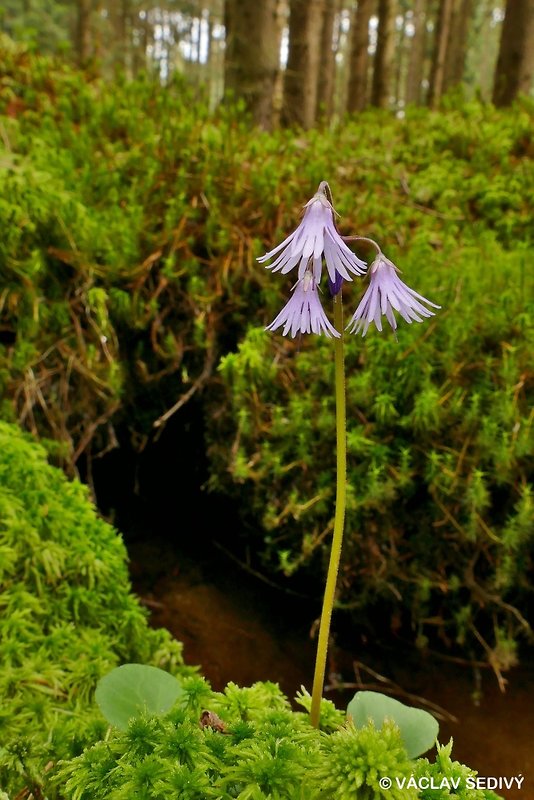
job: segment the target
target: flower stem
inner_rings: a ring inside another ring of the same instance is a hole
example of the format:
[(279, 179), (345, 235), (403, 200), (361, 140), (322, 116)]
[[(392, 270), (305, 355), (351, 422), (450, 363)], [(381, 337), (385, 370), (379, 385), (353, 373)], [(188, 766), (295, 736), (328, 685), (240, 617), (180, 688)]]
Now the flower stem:
[(346, 501), (346, 407), (344, 353), (344, 338), (342, 292), (334, 296), (334, 326), (342, 335), (334, 340), (335, 354), (336, 437), (337, 466), (336, 489), (336, 500), (333, 537), (319, 630), (310, 715), (312, 726), (319, 728), (320, 704), (323, 690), (326, 667), (330, 627), (342, 546)]
[(378, 256), (383, 255), (380, 246), (372, 239), (367, 237), (359, 236), (343, 236), (342, 239), (346, 242), (359, 241), (363, 241), (367, 242), (371, 244), (376, 248)]

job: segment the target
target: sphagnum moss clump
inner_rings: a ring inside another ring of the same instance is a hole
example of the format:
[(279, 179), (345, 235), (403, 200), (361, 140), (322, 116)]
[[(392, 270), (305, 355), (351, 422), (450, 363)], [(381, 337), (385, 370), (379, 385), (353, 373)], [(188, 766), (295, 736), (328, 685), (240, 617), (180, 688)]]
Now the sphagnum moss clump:
[(125, 546), (115, 530), (100, 518), (88, 498), (88, 490), (77, 481), (68, 481), (62, 471), (48, 464), (44, 448), (14, 426), (0, 421), (0, 664), (0, 786), (16, 795), (26, 787), (47, 785), (50, 769), (62, 757), (78, 754), (85, 745), (104, 737), (107, 725), (94, 706), (94, 690), (99, 679), (123, 661), (142, 661), (182, 675), (192, 671), (183, 666), (180, 646), (165, 630), (153, 631), (148, 626), (146, 613), (130, 590)]
[[(321, 741), (321, 757), (314, 768), (314, 777), (318, 785), (322, 786), (328, 797), (357, 797), (366, 800), (415, 800), (419, 794), (415, 790), (399, 789), (396, 778), (408, 778), (413, 773), (414, 765), (407, 757), (399, 731), (393, 724), (386, 723), (379, 732), (371, 725), (358, 731), (350, 721), (346, 725)], [(392, 781), (391, 785), (384, 788), (380, 783), (380, 779), (385, 777)]]
[[(406, 783), (411, 779), (431, 775), (436, 783), (460, 774), (465, 778), (452, 795), (459, 800), (492, 800), (494, 793), (466, 788), (465, 781), (474, 772), (450, 760), (450, 749), (441, 750), (435, 765), (425, 759), (409, 760), (398, 729), (387, 721), (380, 731), (371, 726), (356, 729), (350, 720), (329, 733), (313, 728), (307, 714), (291, 711), (282, 693), (271, 684), (258, 683), (243, 690), (232, 684), (230, 693), (211, 692), (206, 683), (208, 706), (217, 709), (227, 727), (224, 733), (208, 728), (200, 729), (197, 716), (178, 707), (163, 719), (142, 718), (131, 722), (127, 732), (110, 731), (107, 737), (75, 758), (61, 765), (53, 780), (65, 800), (126, 800), (132, 797), (159, 800), (175, 797), (181, 800), (381, 800), (416, 800), (421, 794)], [(392, 781), (390, 786), (384, 785), (384, 778)], [(272, 701), (281, 707), (272, 710)]]

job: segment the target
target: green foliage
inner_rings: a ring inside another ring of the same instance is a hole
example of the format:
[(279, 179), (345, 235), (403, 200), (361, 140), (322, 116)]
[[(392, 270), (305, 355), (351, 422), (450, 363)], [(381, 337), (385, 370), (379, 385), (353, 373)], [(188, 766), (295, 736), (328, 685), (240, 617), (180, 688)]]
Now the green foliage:
[[(338, 718), (335, 730), (329, 733), (311, 728), (308, 714), (291, 711), (288, 701), (274, 683), (259, 683), (244, 689), (230, 683), (223, 693), (216, 693), (204, 682), (205, 707), (217, 717), (220, 729), (199, 725), (199, 714), (182, 695), (167, 717), (141, 717), (131, 721), (126, 732), (112, 731), (105, 741), (99, 742), (76, 758), (63, 762), (54, 779), (65, 800), (122, 800), (131, 797), (158, 800), (170, 797), (191, 800), (351, 800), (356, 797), (366, 800), (413, 800), (420, 795), (411, 788), (382, 788), (380, 777), (407, 779), (413, 775), (460, 774), (466, 778), (474, 773), (467, 768), (447, 761), (442, 751), (436, 766), (423, 759), (416, 762), (408, 760), (398, 729), (389, 721), (380, 732), (373, 727), (356, 728)], [(458, 797), (482, 800), (491, 796), (475, 790), (469, 795), (459, 792)], [(202, 679), (197, 677), (183, 681), (186, 693), (196, 683), (197, 692)]]
[[(253, 269), (250, 235), (253, 223), (247, 183), (239, 179), (242, 167), (240, 151), (247, 134), (230, 118), (209, 121), (207, 108), (194, 104), (179, 82), (159, 91), (143, 77), (130, 84), (101, 83), (41, 57), (8, 48), (0, 49), (0, 117), (1, 123), (0, 166), (4, 191), (0, 203), (0, 222), (5, 233), (0, 244), (0, 330), (14, 336), (13, 346), (0, 346), (0, 389), (6, 414), (17, 415), (36, 431), (66, 443), (64, 462), (71, 470), (79, 455), (94, 444), (97, 448), (107, 445), (106, 421), (127, 416), (134, 429), (143, 435), (180, 393), (201, 388), (211, 375), (218, 351), (233, 342), (251, 308), (248, 298), (257, 296), (252, 306), (258, 308), (263, 274)], [(243, 294), (243, 284), (249, 285), (249, 297)], [(231, 252), (241, 253), (239, 259), (228, 257)]]
[[(161, 89), (141, 76), (130, 83), (101, 81), (2, 43), (0, 55), (0, 168), (2, 176), (0, 263), (0, 407), (5, 415), (62, 444), (56, 459), (72, 471), (80, 454), (113, 445), (113, 427), (125, 420), (136, 441), (145, 441), (154, 421), (180, 397), (190, 397), (201, 389), (210, 446), (211, 486), (236, 498), (243, 509), (249, 546), (266, 572), (306, 573), (320, 591), (333, 515), (334, 458), (331, 344), (313, 337), (294, 344), (263, 333), (291, 286), (291, 279), (267, 273), (254, 259), (294, 228), (300, 208), (324, 178), (332, 184), (342, 232), (374, 236), (402, 269), (408, 283), (444, 307), (429, 323), (400, 328), (398, 345), (388, 333), (350, 339), (347, 352), (349, 478), (347, 532), (340, 602), (369, 621), (371, 609), (395, 626), (401, 618), (418, 639), (483, 651), (497, 668), (512, 664), (519, 635), (531, 636), (526, 617), (532, 562), (532, 498), (528, 472), (532, 449), (529, 356), (532, 351), (531, 188), (533, 181), (532, 106), (526, 102), (505, 113), (473, 102), (438, 113), (409, 108), (403, 121), (371, 110), (333, 131), (311, 131), (296, 138), (289, 132), (254, 133), (235, 111), (222, 106), (214, 116), (177, 81)], [(344, 293), (351, 310), (361, 297), (357, 280)]]
[[(343, 713), (331, 702), (322, 698), (320, 706), (320, 718), (319, 722), (321, 730), (331, 732), (339, 728), (343, 723), (345, 718)], [(296, 702), (310, 712), (312, 698), (305, 688), (301, 686), (301, 691), (297, 693)]]
[(394, 722), (400, 733), (404, 748), (410, 758), (414, 758), (422, 754), (434, 746), (438, 736), (439, 726), (436, 719), (430, 714), (422, 709), (409, 707), (395, 699), (381, 693), (369, 691), (361, 691), (356, 693), (348, 705), (347, 712), (348, 717), (352, 719), (356, 727), (361, 728), (371, 723), (380, 730), (386, 720)]
[(101, 739), (107, 726), (92, 701), (97, 681), (122, 661), (150, 662), (174, 673), (183, 671), (180, 645), (164, 631), (149, 630), (144, 611), (130, 591), (125, 547), (114, 529), (98, 517), (88, 498), (88, 490), (77, 481), (69, 482), (60, 470), (48, 465), (43, 448), (13, 426), (0, 421), (0, 663), (0, 785), (14, 795), (26, 788), (48, 786), (50, 768), (60, 758), (78, 754), (86, 743)]
[[(338, 798), (348, 798), (360, 797), (364, 800), (415, 800), (417, 792), (412, 789), (397, 789), (396, 779), (407, 778), (413, 773), (413, 763), (408, 760), (399, 731), (392, 723), (385, 723), (379, 733), (372, 726), (356, 729), (351, 722), (323, 742), (323, 752), (326, 757), (316, 768), (315, 773), (318, 784), (324, 788), (327, 797)], [(380, 784), (380, 779), (383, 775), (389, 777), (393, 782), (384, 789)]]
[[(527, 252), (524, 241), (511, 250), (498, 242), (494, 231), (463, 227), (452, 243), (435, 249), (429, 243), (436, 221), (419, 225), (405, 254), (397, 259), (411, 284), (444, 307), (429, 324), (400, 328), (398, 344), (391, 336), (370, 332), (365, 340), (351, 336), (347, 342), (347, 374), (348, 504), (340, 603), (368, 623), (370, 608), (397, 626), (400, 618), (417, 631), (418, 640), (481, 649), (498, 670), (514, 664), (514, 653), (500, 644), (500, 631), (507, 631), (508, 642), (533, 637), (525, 611), (531, 590), (528, 574), (532, 567), (532, 491), (529, 483), (533, 441), (531, 408), (532, 286), (525, 279)], [(214, 416), (211, 432), (212, 486), (233, 491), (249, 521), (252, 508), (263, 527), (249, 526), (249, 536), (256, 540), (263, 568), (291, 575), (300, 569), (318, 577), (324, 574), (334, 510), (335, 462), (332, 343), (313, 337), (295, 344), (265, 335), (259, 327), (251, 327), (237, 350), (221, 359), (219, 370), (227, 391), (228, 413)], [(344, 288), (353, 307), (354, 286)]]
[(2, 0), (0, 7), (0, 29), (14, 39), (25, 42), (43, 52), (67, 52), (70, 48), (69, 33), (75, 26), (75, 17), (73, 4), (65, 0), (33, 0), (21, 4), (18, 0)]
[(127, 728), (130, 719), (141, 714), (162, 715), (168, 712), (175, 703), (177, 698), (181, 693), (181, 686), (174, 676), (154, 666), (139, 664), (125, 664), (114, 669), (100, 680), (95, 690), (95, 700), (103, 715), (109, 723), (123, 730)]
[(421, 800), (447, 800), (452, 797), (458, 800), (470, 800), (474, 793), (485, 800), (498, 800), (498, 796), (492, 790), (470, 788), (470, 784), (476, 776), (475, 772), (464, 765), (451, 759), (452, 743), (452, 738), (448, 745), (438, 745), (436, 761), (432, 764), (426, 759), (418, 759), (413, 775), (417, 781), (424, 776), (432, 781), (435, 787), (444, 787), (423, 789), (420, 795)]

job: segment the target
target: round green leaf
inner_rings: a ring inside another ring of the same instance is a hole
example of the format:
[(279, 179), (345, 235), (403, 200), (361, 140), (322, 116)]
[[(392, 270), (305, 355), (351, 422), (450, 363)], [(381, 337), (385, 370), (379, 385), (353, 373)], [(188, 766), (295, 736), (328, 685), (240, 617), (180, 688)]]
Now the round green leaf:
[(438, 723), (432, 715), (424, 710), (410, 707), (393, 698), (380, 693), (368, 691), (359, 691), (350, 702), (347, 709), (347, 715), (352, 718), (356, 727), (363, 727), (372, 722), (376, 728), (380, 729), (386, 719), (392, 720), (399, 729), (409, 758), (415, 758), (427, 751), (435, 744), (438, 735), (439, 727)]
[(95, 698), (102, 713), (108, 722), (122, 730), (126, 730), (129, 720), (144, 713), (155, 715), (164, 715), (170, 710), (183, 691), (177, 679), (168, 673), (156, 667), (139, 664), (126, 664), (114, 669), (98, 682)]

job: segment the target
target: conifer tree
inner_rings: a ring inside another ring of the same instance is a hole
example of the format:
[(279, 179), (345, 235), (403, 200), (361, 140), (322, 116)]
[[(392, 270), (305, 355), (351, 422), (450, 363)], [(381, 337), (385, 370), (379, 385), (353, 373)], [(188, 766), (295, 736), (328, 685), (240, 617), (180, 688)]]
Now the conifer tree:
[(531, 87), (534, 70), (534, 0), (507, 0), (494, 82), (493, 101), (497, 106), (509, 106), (519, 93), (528, 93)]

